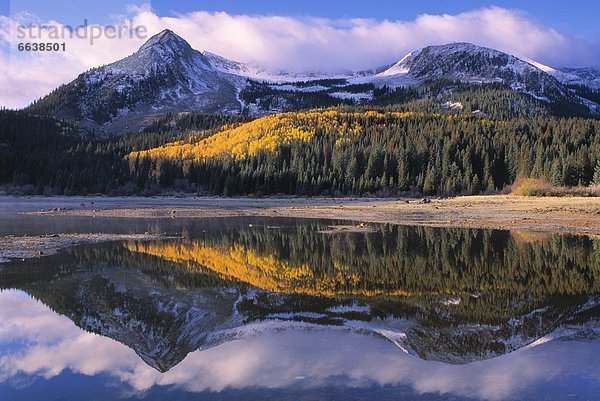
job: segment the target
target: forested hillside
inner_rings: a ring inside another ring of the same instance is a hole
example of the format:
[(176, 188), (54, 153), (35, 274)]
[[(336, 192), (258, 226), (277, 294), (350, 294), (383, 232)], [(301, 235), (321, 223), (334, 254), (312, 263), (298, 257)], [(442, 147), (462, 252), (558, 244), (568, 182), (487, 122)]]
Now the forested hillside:
[(185, 138), (193, 132), (197, 136), (199, 131), (207, 135), (225, 123), (233, 123), (244, 121), (241, 117), (210, 115), (194, 113), (186, 113), (176, 116), (168, 114), (154, 122), (146, 132), (101, 139), (90, 137), (79, 136), (75, 127), (64, 121), (56, 118), (33, 115), (21, 111), (0, 110), (0, 193), (17, 194), (64, 194), (68, 195), (97, 193), (106, 194), (153, 194), (161, 191), (157, 183), (153, 188), (135, 185), (124, 159), (129, 152), (160, 146), (170, 141)]
[[(387, 91), (378, 98), (389, 97), (390, 105), (351, 106), (276, 114), (252, 120), (242, 117), (190, 113), (168, 114), (152, 123), (144, 132), (105, 139), (78, 136), (76, 127), (55, 118), (5, 110), (0, 112), (0, 191), (5, 193), (40, 194), (153, 194), (168, 191), (231, 195), (327, 195), (470, 194), (498, 191), (513, 183), (517, 177), (545, 177), (555, 185), (589, 185), (600, 176), (600, 120), (590, 118), (549, 116), (544, 104), (527, 97), (511, 97), (500, 87), (470, 88), (448, 95), (449, 106), (443, 110), (434, 100), (414, 99), (411, 91)], [(404, 97), (404, 102), (394, 103), (394, 98)]]
[(235, 194), (260, 194), (279, 193), (309, 195), (333, 195), (376, 193), (384, 195), (406, 192), (430, 194), (477, 193), (498, 190), (512, 183), (518, 177), (546, 177), (556, 185), (588, 185), (593, 180), (594, 170), (600, 154), (600, 121), (587, 119), (561, 119), (549, 118), (494, 120), (472, 115), (404, 112), (352, 111), (339, 109), (320, 111), (287, 113), (266, 117), (235, 127), (225, 127), (218, 133), (207, 138), (196, 137), (128, 155), (130, 171), (138, 181), (161, 182), (167, 186), (186, 185), (212, 193)]

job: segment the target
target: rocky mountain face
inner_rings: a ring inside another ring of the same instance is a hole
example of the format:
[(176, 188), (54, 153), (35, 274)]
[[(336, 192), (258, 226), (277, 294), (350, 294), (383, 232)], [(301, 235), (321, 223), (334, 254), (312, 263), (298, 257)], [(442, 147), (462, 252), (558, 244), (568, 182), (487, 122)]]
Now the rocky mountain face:
[(32, 111), (47, 112), (56, 116), (77, 121), (85, 128), (110, 133), (125, 131), (135, 131), (135, 127), (142, 126), (147, 118), (161, 112), (197, 110), (209, 113), (239, 113), (242, 109), (237, 97), (240, 86), (244, 84), (246, 78), (216, 70), (211, 64), (210, 58), (191, 48), (187, 42), (172, 32), (167, 30), (151, 38), (135, 53), (114, 63), (85, 72), (72, 82), (57, 89), (38, 103), (31, 106)]
[(455, 81), (478, 83), (495, 82), (504, 84), (516, 91), (526, 93), (541, 99), (548, 100), (562, 96), (569, 96), (568, 91), (553, 77), (529, 63), (508, 54), (495, 50), (477, 46), (469, 43), (454, 43), (446, 45), (426, 47), (411, 53), (374, 77), (377, 82), (388, 83), (394, 86), (404, 86), (417, 85), (425, 81), (440, 79)]
[(166, 30), (149, 39), (137, 52), (117, 62), (90, 70), (80, 75), (73, 81), (58, 88), (29, 107), (31, 112), (48, 114), (78, 122), (80, 127), (90, 132), (111, 134), (137, 131), (165, 112), (242, 113), (261, 115), (287, 110), (343, 104), (358, 104), (370, 102), (377, 98), (380, 88), (417, 88), (431, 82), (460, 82), (470, 84), (496, 83), (544, 102), (553, 103), (559, 102), (583, 105), (593, 113), (600, 109), (590, 96), (582, 97), (567, 85), (581, 85), (594, 89), (600, 87), (600, 71), (593, 69), (572, 69), (556, 70), (534, 62), (527, 62), (509, 54), (467, 43), (457, 43), (427, 47), (412, 52), (390, 66), (362, 72), (345, 74), (297, 73), (274, 71), (230, 60), (214, 54), (195, 50), (183, 39), (170, 30)]

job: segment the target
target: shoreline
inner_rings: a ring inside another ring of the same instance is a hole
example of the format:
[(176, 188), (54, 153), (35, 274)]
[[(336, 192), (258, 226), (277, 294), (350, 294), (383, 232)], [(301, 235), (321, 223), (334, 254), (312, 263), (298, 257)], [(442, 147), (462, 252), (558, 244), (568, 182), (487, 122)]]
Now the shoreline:
[(29, 236), (0, 236), (0, 266), (4, 263), (53, 255), (63, 249), (73, 246), (113, 241), (140, 240), (147, 240), (171, 238), (165, 235), (144, 233), (145, 234), (122, 234), (100, 233), (88, 233), (84, 234), (60, 234)]
[(303, 218), (320, 218), (353, 221), (359, 223), (384, 223), (441, 227), (480, 228), (535, 231), (596, 236), (600, 235), (600, 198), (586, 197), (527, 197), (507, 195), (482, 195), (437, 199), (432, 199), (426, 202), (413, 198), (279, 198), (158, 197), (154, 198), (64, 197), (0, 198), (0, 213), (52, 216), (106, 217), (129, 218), (186, 218), (260, 216)]
[(0, 197), (0, 227), (4, 232), (0, 237), (0, 265), (7, 261), (47, 256), (74, 245), (132, 239), (141, 240), (166, 238), (161, 234), (138, 233), (126, 234), (87, 232), (75, 234), (54, 232), (43, 235), (11, 235), (10, 224), (2, 227), (3, 217), (18, 223), (20, 216), (28, 219), (70, 217), (100, 219), (105, 218), (134, 219), (192, 219), (247, 216), (325, 219), (341, 221), (322, 232), (326, 235), (347, 232), (371, 232), (374, 228), (369, 224), (377, 223), (452, 228), (474, 228), (512, 230), (518, 235), (529, 237), (525, 232), (572, 234), (600, 238), (600, 198), (562, 197), (549, 197), (539, 198), (502, 195), (487, 195), (428, 200), (424, 203), (421, 199), (407, 198), (396, 199), (348, 198), (184, 198), (167, 197), (156, 198), (64, 197), (34, 197), (28, 198)]

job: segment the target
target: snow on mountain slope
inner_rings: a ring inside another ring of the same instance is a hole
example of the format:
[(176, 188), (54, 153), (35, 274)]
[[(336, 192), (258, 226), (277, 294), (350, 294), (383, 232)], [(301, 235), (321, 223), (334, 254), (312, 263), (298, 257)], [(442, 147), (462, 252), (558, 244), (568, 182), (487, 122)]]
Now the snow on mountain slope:
[(383, 71), (376, 75), (381, 76), (394, 76), (400, 74), (408, 74), (410, 71), (410, 65), (413, 61), (420, 53), (422, 49), (418, 49), (408, 54), (399, 61)]
[(600, 67), (568, 68), (554, 68), (524, 57), (522, 59), (527, 62), (555, 78), (562, 83), (568, 85), (581, 85), (586, 86), (592, 89), (600, 89)]
[(562, 68), (554, 71), (557, 71), (551, 74), (556, 76), (560, 81), (566, 84), (583, 85), (597, 90), (600, 89), (600, 67), (590, 67), (586, 68)]
[(517, 73), (531, 72), (539, 73), (540, 69), (514, 56), (496, 50), (478, 46), (468, 43), (453, 43), (444, 45), (426, 47), (410, 53), (390, 68), (378, 74), (378, 76), (391, 76), (399, 74), (409, 74), (415, 77), (427, 79), (442, 77), (446, 78), (455, 77), (459, 79), (464, 78), (473, 80), (478, 79), (499, 80), (496, 76), (500, 71), (507, 70)]
[(30, 108), (34, 111), (50, 111), (51, 114), (79, 121), (82, 127), (108, 133), (123, 132), (139, 126), (151, 116), (169, 112), (175, 112), (199, 110), (210, 113), (240, 113), (242, 106), (238, 98), (240, 88), (244, 86), (246, 79), (238, 75), (224, 73), (214, 68), (207, 57), (193, 48), (184, 40), (168, 29), (149, 39), (138, 51), (123, 59), (105, 66), (96, 68), (82, 74), (72, 82), (58, 89)]
[(113, 88), (120, 92), (132, 93), (136, 91), (136, 83), (147, 81), (151, 91), (155, 88), (155, 98), (148, 99), (154, 109), (169, 108), (211, 108), (217, 111), (239, 111), (235, 88), (243, 84), (243, 80), (239, 76), (221, 73), (213, 67), (209, 59), (201, 53), (194, 49), (184, 40), (168, 29), (148, 40), (134, 55), (94, 71), (85, 78), (92, 82), (99, 76), (102, 83), (109, 88)]
[(502, 83), (509, 86), (514, 90), (532, 95), (540, 99), (548, 100), (560, 96), (569, 96), (568, 91), (555, 79), (537, 66), (513, 56), (496, 50), (478, 46), (468, 43), (454, 43), (443, 45), (426, 47), (410, 53), (389, 68), (373, 76), (372, 81), (378, 85), (385, 84), (393, 87), (419, 84), (428, 81), (440, 79), (473, 83)]
[(457, 43), (426, 47), (412, 52), (397, 62), (386, 67), (354, 73), (346, 72), (337, 73), (276, 71), (250, 64), (233, 61), (212, 53), (196, 51), (183, 39), (170, 30), (165, 30), (151, 38), (133, 54), (119, 61), (85, 72), (69, 84), (61, 86), (44, 98), (30, 106), (28, 110), (77, 121), (82, 128), (93, 132), (116, 133), (138, 130), (154, 118), (168, 112), (240, 113), (245, 110), (257, 115), (267, 114), (295, 108), (307, 108), (344, 103), (359, 104), (373, 99), (375, 87), (417, 87), (431, 81), (459, 81), (469, 83), (501, 83), (518, 92), (527, 94), (544, 101), (574, 103), (587, 106), (591, 110), (600, 109), (591, 99), (581, 99), (563, 84), (574, 83), (600, 87), (600, 71), (593, 69), (569, 69), (557, 70), (533, 61), (526, 61), (499, 51), (466, 43)]
[(216, 70), (224, 73), (233, 74), (258, 81), (265, 81), (271, 83), (291, 83), (303, 81), (308, 81), (324, 79), (346, 78), (351, 76), (352, 72), (344, 73), (332, 73), (312, 71), (313, 72), (294, 72), (282, 70), (273, 70), (249, 63), (243, 63), (231, 60), (207, 51), (201, 52), (209, 62), (212, 67)]

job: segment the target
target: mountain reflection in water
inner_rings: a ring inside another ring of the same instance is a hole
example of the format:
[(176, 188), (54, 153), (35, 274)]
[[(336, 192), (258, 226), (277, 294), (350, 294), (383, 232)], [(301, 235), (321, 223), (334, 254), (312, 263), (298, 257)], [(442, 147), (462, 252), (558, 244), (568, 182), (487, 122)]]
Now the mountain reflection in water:
[[(53, 256), (25, 262), (15, 262), (0, 268), (0, 287), (18, 289), (0, 293), (2, 310), (0, 379), (7, 383), (22, 374), (54, 377), (66, 369), (85, 375), (109, 374), (139, 392), (157, 386), (173, 385), (188, 391), (208, 391), (248, 387), (285, 388), (311, 382), (311, 386), (330, 385), (343, 376), (351, 386), (402, 385), (417, 393), (448, 392), (464, 397), (499, 399), (545, 384), (549, 377), (588, 374), (600, 376), (597, 357), (585, 353), (598, 345), (600, 306), (600, 243), (592, 238), (519, 232), (375, 225), (371, 233), (332, 232), (327, 223), (305, 221), (280, 225), (258, 219), (251, 224), (207, 225), (204, 229), (182, 230), (183, 238), (155, 241), (133, 241), (74, 247)], [(576, 357), (589, 361), (588, 368), (575, 366)], [(562, 342), (557, 339), (585, 339), (591, 342)]]
[[(93, 386), (95, 399), (142, 398), (154, 399), (153, 392), (163, 387), (188, 393), (204, 393), (203, 398), (211, 399), (211, 392), (230, 391), (236, 399), (254, 388), (262, 388), (264, 392), (280, 390), (298, 394), (330, 385), (347, 387), (356, 392), (361, 388), (369, 388), (369, 395), (381, 399), (398, 399), (404, 395), (411, 399), (435, 399), (430, 393), (445, 394), (453, 399), (465, 397), (490, 400), (515, 399), (535, 399), (562, 400), (575, 393), (582, 399), (593, 399), (600, 389), (600, 344), (598, 340), (579, 342), (551, 342), (498, 357), (463, 365), (452, 365), (415, 358), (403, 353), (393, 352), (393, 345), (371, 336), (358, 336), (342, 330), (290, 328), (284, 331), (270, 330), (261, 323), (247, 327), (246, 331), (263, 334), (245, 336), (204, 351), (194, 351), (182, 362), (165, 373), (157, 372), (135, 356), (132, 350), (116, 341), (80, 330), (66, 317), (58, 315), (46, 306), (19, 291), (3, 291), (0, 297), (0, 350), (0, 395), (24, 390), (29, 386), (53, 387), (44, 394), (53, 394), (58, 391), (51, 383), (69, 371), (71, 382), (82, 376), (108, 377), (102, 382), (111, 384)], [(328, 399), (316, 396), (312, 399)]]

